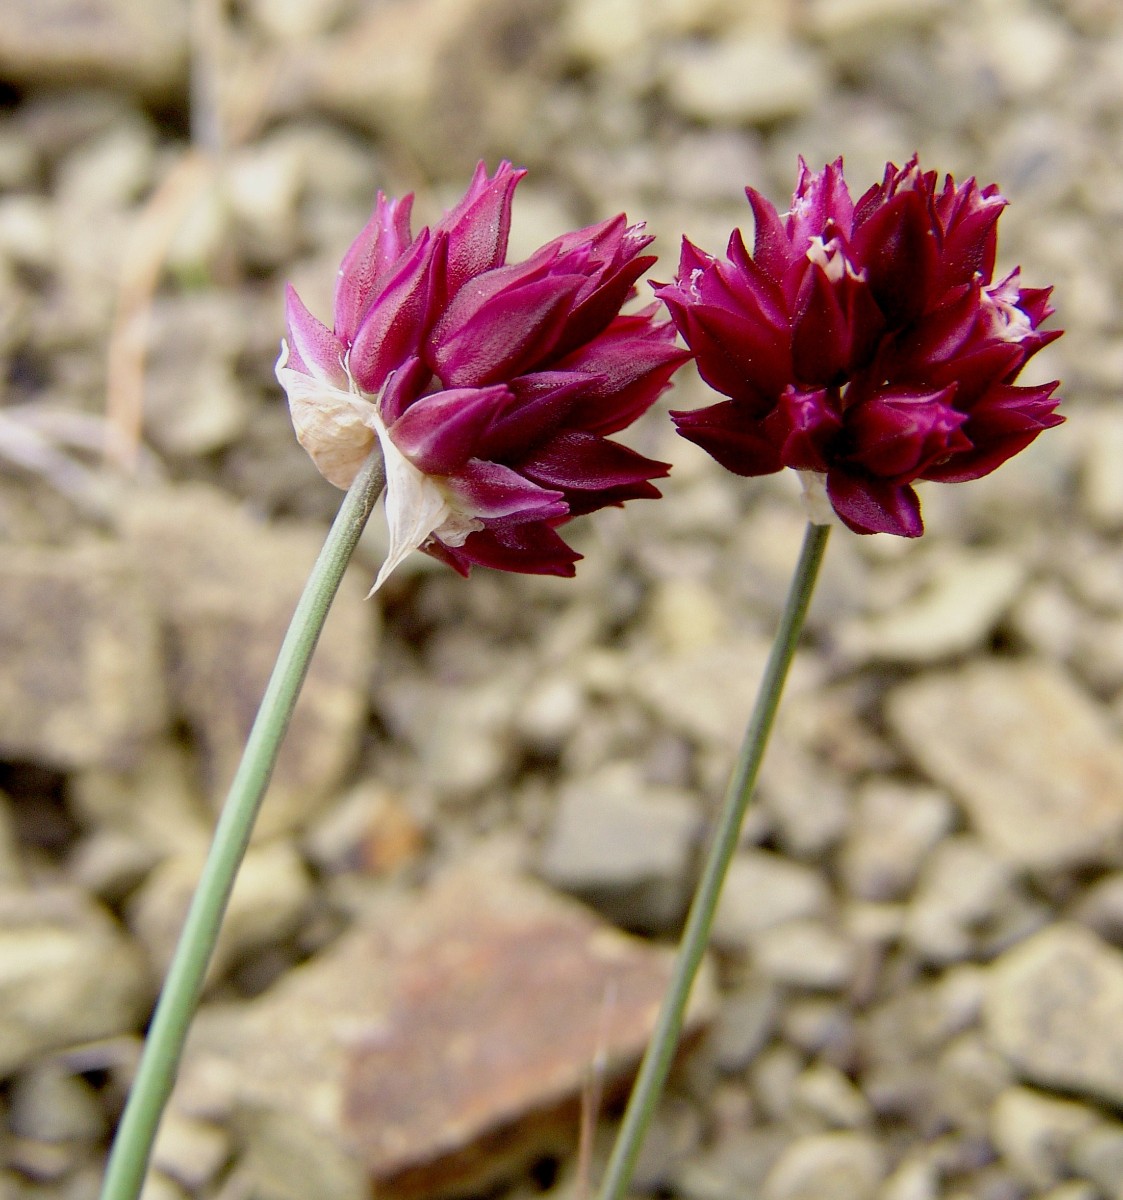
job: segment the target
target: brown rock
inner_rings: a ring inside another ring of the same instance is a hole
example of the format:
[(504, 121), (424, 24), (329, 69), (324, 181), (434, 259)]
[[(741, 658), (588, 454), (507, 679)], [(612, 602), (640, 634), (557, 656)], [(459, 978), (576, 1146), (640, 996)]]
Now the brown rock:
[[(318, 1194), (328, 1179), (348, 1178), (347, 1163), (360, 1164), (382, 1196), (428, 1196), (479, 1189), (544, 1152), (573, 1146), (581, 1088), (595, 1062), (603, 1061), (609, 1086), (621, 1083), (643, 1049), (668, 979), (670, 955), (622, 934), (583, 909), (529, 882), (475, 867), (444, 878), (423, 898), (382, 913), (247, 1007), (204, 1013), (196, 1032), (180, 1101), (188, 1111), (206, 1109), (216, 1077), (224, 1078), (232, 1110), (243, 1113), (252, 1160), (258, 1136), (274, 1147), (291, 1133), (303, 1147), (286, 1196)], [(710, 1007), (710, 984), (703, 977), (688, 1026), (695, 1029)]]
[(1002, 856), (1019, 865), (1047, 869), (1104, 861), (1123, 836), (1123, 751), (1099, 708), (1057, 668), (1033, 662), (1011, 663), (987, 661), (947, 674), (925, 676), (896, 690), (887, 703), (890, 723), (917, 761), (934, 778), (957, 794), (982, 838)]
[(5, 548), (0, 578), (0, 687), (0, 756), (41, 761), (62, 769), (105, 765), (126, 766), (135, 760), (143, 743), (163, 726), (165, 715), (157, 621), (141, 585), (141, 575), (128, 553), (108, 543), (91, 543), (71, 548)]

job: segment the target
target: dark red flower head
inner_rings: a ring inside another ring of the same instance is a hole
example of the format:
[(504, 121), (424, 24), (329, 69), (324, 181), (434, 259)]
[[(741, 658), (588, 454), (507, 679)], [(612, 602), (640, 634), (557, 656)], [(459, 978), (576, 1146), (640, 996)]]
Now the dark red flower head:
[(415, 547), (467, 574), (473, 564), (529, 573), (572, 575), (578, 556), (555, 531), (570, 517), (660, 493), (650, 481), (669, 469), (609, 439), (649, 408), (688, 354), (676, 347), (674, 325), (656, 320), (658, 307), (623, 316), (619, 310), (655, 257), (642, 253), (653, 239), (621, 216), (557, 238), (520, 264), (505, 262), (513, 192), (523, 173), (504, 161), (492, 178), (481, 163), (463, 199), (432, 227), (410, 234), (411, 196), (397, 202), (379, 194), (374, 214), (343, 260), (337, 282), (332, 330), (320, 323), (288, 288), (287, 327), (276, 375), (287, 393), (296, 433), (326, 479), (347, 488), (378, 439), (387, 469), (386, 508), (392, 545), (375, 587)]
[(1063, 418), (1055, 414), (1057, 383), (1028, 387), (1014, 382), (1026, 360), (1061, 333), (1038, 329), (1051, 312), (1048, 289), (1021, 288), (1018, 269), (994, 282), (996, 223), (1006, 202), (993, 185), (980, 189), (973, 179), (958, 187), (949, 176), (939, 189), (935, 172), (922, 173), (915, 157), (903, 168), (888, 164), (883, 181), (852, 202), (839, 160), (813, 175), (803, 161), (790, 210), (782, 215), (753, 188), (746, 191), (756, 224), (752, 255), (734, 230), (724, 259), (713, 258), (684, 240), (678, 276), (657, 291), (694, 354), (701, 377), (729, 400), (700, 410), (672, 414), (679, 432), (736, 474), (754, 476), (790, 467), (824, 481), (829, 501), (843, 522), (856, 531), (918, 536), (923, 530), (915, 480), (963, 481), (987, 474)]

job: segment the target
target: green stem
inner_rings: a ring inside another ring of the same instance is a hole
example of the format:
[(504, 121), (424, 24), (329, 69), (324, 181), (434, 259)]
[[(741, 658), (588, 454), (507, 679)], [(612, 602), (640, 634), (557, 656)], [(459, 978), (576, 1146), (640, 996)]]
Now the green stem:
[(110, 1155), (101, 1200), (134, 1200), (141, 1192), (160, 1119), (174, 1085), (182, 1052), (234, 883), (319, 635), (348, 563), (386, 480), (381, 453), (375, 450), (349, 488), (297, 604), (220, 817), (203, 871), (156, 1007), (138, 1069)]
[(808, 525), (777, 633), (770, 654), (685, 926), (674, 967), (648, 1049), (642, 1063), (603, 1180), (597, 1200), (622, 1200), (629, 1186), (642, 1144), (660, 1097), (678, 1044), (691, 989), (705, 951), (725, 876), (738, 843), (743, 818), (751, 798), (787, 676), (811, 600), (829, 534), (830, 526)]

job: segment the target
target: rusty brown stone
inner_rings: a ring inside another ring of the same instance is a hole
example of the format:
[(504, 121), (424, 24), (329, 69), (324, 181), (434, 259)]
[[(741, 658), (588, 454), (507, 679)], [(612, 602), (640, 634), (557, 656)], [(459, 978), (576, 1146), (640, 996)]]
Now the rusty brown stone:
[[(266, 1130), (273, 1147), (281, 1130), (299, 1131), (305, 1145), (292, 1195), (314, 1194), (344, 1158), (359, 1166), (379, 1196), (398, 1200), (465, 1193), (492, 1184), (542, 1155), (573, 1150), (583, 1090), (599, 1063), (608, 1097), (629, 1079), (650, 1034), (670, 972), (671, 952), (622, 933), (589, 911), (524, 878), (477, 866), (456, 870), (411, 902), (384, 912), (284, 980), (275, 990), (235, 1012), (203, 1014), (180, 1102), (196, 1112), (194, 1079), (213, 1095), (216, 1070), (228, 1083), (232, 1110), (250, 1112), (248, 1153), (254, 1161), (254, 1130)], [(695, 992), (687, 1029), (696, 1032), (712, 1010), (713, 985), (705, 974)]]

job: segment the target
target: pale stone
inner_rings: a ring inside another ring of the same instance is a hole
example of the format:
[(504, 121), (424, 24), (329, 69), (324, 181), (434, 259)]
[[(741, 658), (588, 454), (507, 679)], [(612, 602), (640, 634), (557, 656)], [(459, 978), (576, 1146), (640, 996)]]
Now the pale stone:
[(186, 1190), (194, 1194), (213, 1182), (231, 1154), (231, 1139), (225, 1131), (215, 1124), (190, 1118), (172, 1109), (164, 1114), (152, 1152), (152, 1167), (178, 1183)]
[(761, 1193), (762, 1200), (821, 1200), (828, 1196), (833, 1200), (873, 1200), (886, 1169), (882, 1150), (872, 1137), (855, 1133), (827, 1133), (799, 1138), (786, 1149), (765, 1180)]
[[(265, 525), (227, 496), (204, 486), (187, 486), (148, 493), (125, 512), (126, 534), (148, 564), (152, 595), (165, 620), (173, 650), (173, 693), (199, 744), (205, 786), (215, 810), (220, 806), (241, 755), (280, 643), (325, 534), (322, 530), (294, 523)], [(304, 825), (328, 800), (354, 759), (368, 709), (367, 687), (378, 631), (377, 609), (364, 600), (370, 581), (356, 567), (346, 573), (316, 648), (255, 829), (255, 837), (263, 839)]]
[(860, 663), (868, 660), (925, 663), (965, 653), (981, 645), (1016, 598), (1025, 578), (1025, 566), (1015, 557), (992, 551), (962, 551), (945, 556), (933, 565), (931, 581), (918, 594), (880, 614), (844, 623), (838, 634), (839, 651), (848, 658)]
[(921, 767), (956, 794), (982, 838), (998, 853), (1019, 866), (1053, 869), (1110, 859), (1123, 834), (1123, 748), (1104, 718), (1103, 712), (1057, 668), (1034, 662), (1011, 663), (983, 661), (947, 674), (924, 676), (895, 690), (888, 699), (887, 714), (891, 725)]
[(1014, 876), (1009, 864), (998, 858), (974, 837), (960, 836), (943, 840), (935, 849), (922, 874), (908, 910), (904, 935), (928, 962), (947, 963), (970, 957), (976, 944), (977, 932), (993, 925), (1011, 889)]
[(137, 1028), (150, 1000), (149, 979), (136, 949), (121, 935), (111, 917), (79, 893), (62, 889), (41, 889), (34, 892), (7, 890), (0, 892), (0, 1075), (7, 1075), (51, 1051), (83, 1042), (129, 1032)]
[(123, 0), (54, 0), (46, 5), (35, 0), (8, 0), (0, 30), (0, 68), (6, 78), (25, 84), (53, 84), (73, 87), (76, 81), (95, 81), (117, 87), (125, 86), (162, 94), (186, 74), (187, 48), (187, 13), (173, 0), (159, 0), (139, 5)]
[(985, 1010), (988, 1036), (1026, 1081), (1112, 1104), (1123, 1104), (1123, 1025), (1118, 1018), (1123, 1009), (1123, 954), (1082, 927), (1058, 922), (1005, 953), (992, 965)]
[[(285, 840), (251, 846), (241, 864), (207, 977), (212, 981), (248, 952), (282, 940), (294, 932), (312, 897), (312, 882), (292, 844)], [(131, 929), (146, 950), (155, 974), (162, 974), (170, 962), (201, 873), (203, 859), (191, 854), (171, 857), (154, 870), (128, 904), (128, 916)]]
[(542, 876), (556, 886), (581, 896), (610, 916), (633, 929), (663, 928), (681, 917), (687, 898), (688, 871), (701, 829), (700, 815), (690, 794), (676, 789), (651, 787), (629, 764), (616, 764), (591, 777), (573, 780), (562, 788), (551, 827), (547, 834), (540, 865)]
[(825, 89), (825, 76), (818, 58), (799, 44), (777, 36), (748, 34), (706, 44), (680, 47), (667, 58), (665, 82), (672, 105), (685, 116), (714, 123), (727, 122), (765, 123), (804, 112), (814, 105)]
[(990, 1136), (1005, 1161), (1025, 1183), (1035, 1188), (1044, 1189), (1060, 1183), (1064, 1178), (1072, 1146), (1079, 1135), (1097, 1123), (1098, 1115), (1094, 1110), (1072, 1101), (1060, 1099), (1029, 1088), (1019, 1086), (1006, 1089), (998, 1098), (991, 1111)]
[(774, 853), (760, 850), (746, 850), (735, 856), (730, 865), (715, 918), (712, 937), (715, 945), (731, 948), (742, 948), (752, 945), (755, 937), (764, 930), (795, 920), (826, 917), (830, 906), (830, 893), (821, 875), (813, 869)]
[(754, 962), (764, 976), (778, 983), (815, 990), (832, 991), (844, 989), (853, 978), (857, 963), (854, 945), (845, 937), (821, 922), (813, 920), (799, 920), (773, 926), (761, 932), (754, 940)]
[(141, 571), (131, 555), (117, 546), (92, 542), (70, 548), (5, 547), (3, 554), (4, 569), (0, 579), (0, 718), (0, 752), (5, 758), (35, 760), (62, 768), (127, 765), (136, 759), (145, 742), (163, 727), (166, 717), (158, 625), (143, 588)]
[(42, 1142), (91, 1141), (104, 1134), (106, 1123), (105, 1114), (98, 1096), (86, 1080), (68, 1070), (57, 1060), (46, 1059), (39, 1061), (16, 1077), (12, 1085), (8, 1128), (18, 1136)]
[(852, 894), (864, 900), (883, 902), (905, 896), (914, 884), (925, 857), (952, 826), (955, 812), (949, 798), (938, 789), (910, 786), (875, 778), (858, 791), (854, 817), (840, 850), (840, 865), (843, 878)]

